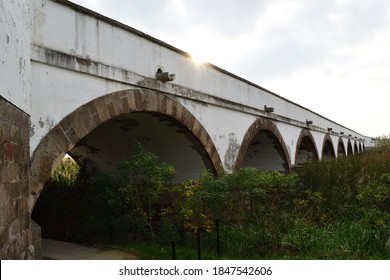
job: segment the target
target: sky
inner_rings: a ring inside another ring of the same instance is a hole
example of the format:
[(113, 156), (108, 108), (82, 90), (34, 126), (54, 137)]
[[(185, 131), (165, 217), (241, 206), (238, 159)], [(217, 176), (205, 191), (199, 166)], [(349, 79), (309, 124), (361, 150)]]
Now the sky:
[(328, 0), (324, 1), (302, 0), (99, 0), (71, 0), (74, 2), (132, 27), (173, 46), (191, 54), (196, 59), (213, 64), (307, 108), (338, 123), (367, 136), (376, 137), (390, 134), (390, 2), (386, 0)]

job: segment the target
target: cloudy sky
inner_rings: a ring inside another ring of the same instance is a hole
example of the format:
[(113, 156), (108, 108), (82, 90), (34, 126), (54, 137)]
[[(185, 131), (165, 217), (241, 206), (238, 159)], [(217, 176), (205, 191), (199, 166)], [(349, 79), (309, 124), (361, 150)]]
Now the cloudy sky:
[(386, 0), (247, 0), (71, 0), (74, 2), (117, 20), (191, 54), (199, 60), (206, 61), (244, 78), (354, 130), (365, 135), (374, 137), (390, 134), (390, 2)]

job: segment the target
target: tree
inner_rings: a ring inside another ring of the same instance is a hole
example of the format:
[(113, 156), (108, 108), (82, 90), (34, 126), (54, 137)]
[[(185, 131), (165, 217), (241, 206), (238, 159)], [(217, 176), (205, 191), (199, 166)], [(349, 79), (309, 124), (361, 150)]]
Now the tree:
[(147, 227), (153, 244), (156, 240), (155, 224), (159, 214), (164, 206), (162, 198), (168, 187), (170, 182), (175, 176), (175, 171), (174, 167), (163, 163), (158, 163), (158, 157), (150, 152), (146, 151), (142, 144), (138, 143), (133, 146), (134, 151), (129, 160), (121, 162), (119, 166), (120, 174), (120, 185), (119, 192), (123, 209), (132, 226), (132, 230), (138, 231), (139, 235), (143, 233)]

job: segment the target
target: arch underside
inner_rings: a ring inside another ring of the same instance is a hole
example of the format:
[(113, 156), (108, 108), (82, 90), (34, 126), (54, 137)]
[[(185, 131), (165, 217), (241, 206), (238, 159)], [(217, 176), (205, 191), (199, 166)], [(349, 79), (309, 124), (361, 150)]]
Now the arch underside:
[(297, 142), (297, 147), (296, 151), (295, 164), (297, 166), (299, 166), (308, 162), (313, 161), (317, 161), (318, 159), (318, 152), (315, 143), (314, 139), (309, 130), (304, 129), (301, 133)]
[(128, 160), (133, 153), (133, 148), (136, 143), (141, 143), (147, 151), (151, 152), (158, 156), (158, 162), (165, 163), (174, 166), (176, 173), (175, 182), (181, 182), (190, 179), (196, 180), (201, 172), (206, 169), (210, 170), (215, 174), (215, 170), (209, 156), (205, 154), (204, 149), (195, 135), (178, 121), (160, 113), (138, 112), (123, 114), (108, 121), (99, 126), (87, 135), (75, 145), (70, 152), (71, 156), (80, 162), (84, 162), (98, 171), (113, 174), (117, 174), (117, 164), (124, 160)]
[(329, 135), (325, 135), (322, 152), (322, 160), (330, 160), (335, 159), (335, 153), (331, 138), (330, 137)]
[(248, 130), (241, 145), (236, 162), (235, 169), (236, 170), (242, 167), (254, 167), (261, 170), (289, 171), (291, 166), (285, 143), (281, 134), (275, 125), (269, 120), (262, 118), (258, 118), (251, 126)]
[[(197, 171), (202, 164), (216, 174), (221, 174), (223, 170), (222, 163), (212, 140), (203, 126), (185, 107), (175, 100), (161, 93), (149, 90), (135, 90), (126, 90), (105, 95), (83, 105), (60, 121), (42, 140), (34, 152), (31, 163), (31, 179), (29, 208), (31, 212), (36, 199), (41, 191), (44, 184), (50, 176), (53, 162), (62, 154), (73, 150), (73, 155), (90, 158), (97, 168), (103, 162), (102, 158), (106, 157), (106, 161), (101, 168), (107, 167), (119, 159), (131, 153), (131, 143), (137, 142), (146, 143), (146, 148), (151, 147), (161, 153), (176, 153), (176, 158), (181, 158), (180, 166), (181, 170), (189, 169), (195, 165), (189, 161), (196, 159)], [(127, 151), (119, 154), (120, 149)], [(181, 155), (180, 152), (190, 153)], [(123, 143), (131, 138), (131, 141)], [(184, 173), (183, 177), (188, 175)]]
[(346, 152), (345, 148), (344, 143), (340, 137), (338, 144), (338, 157), (341, 157), (346, 156)]
[(347, 149), (347, 153), (348, 157), (349, 155), (353, 155), (353, 151), (351, 142), (349, 141), (348, 140)]

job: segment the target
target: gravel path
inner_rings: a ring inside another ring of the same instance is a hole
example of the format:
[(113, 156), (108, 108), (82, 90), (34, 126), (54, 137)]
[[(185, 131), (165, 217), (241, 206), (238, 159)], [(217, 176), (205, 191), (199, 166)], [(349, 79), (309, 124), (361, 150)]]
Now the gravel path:
[(42, 259), (59, 260), (133, 260), (137, 259), (137, 257), (129, 253), (119, 250), (104, 249), (77, 244), (65, 242), (46, 239), (42, 239)]

